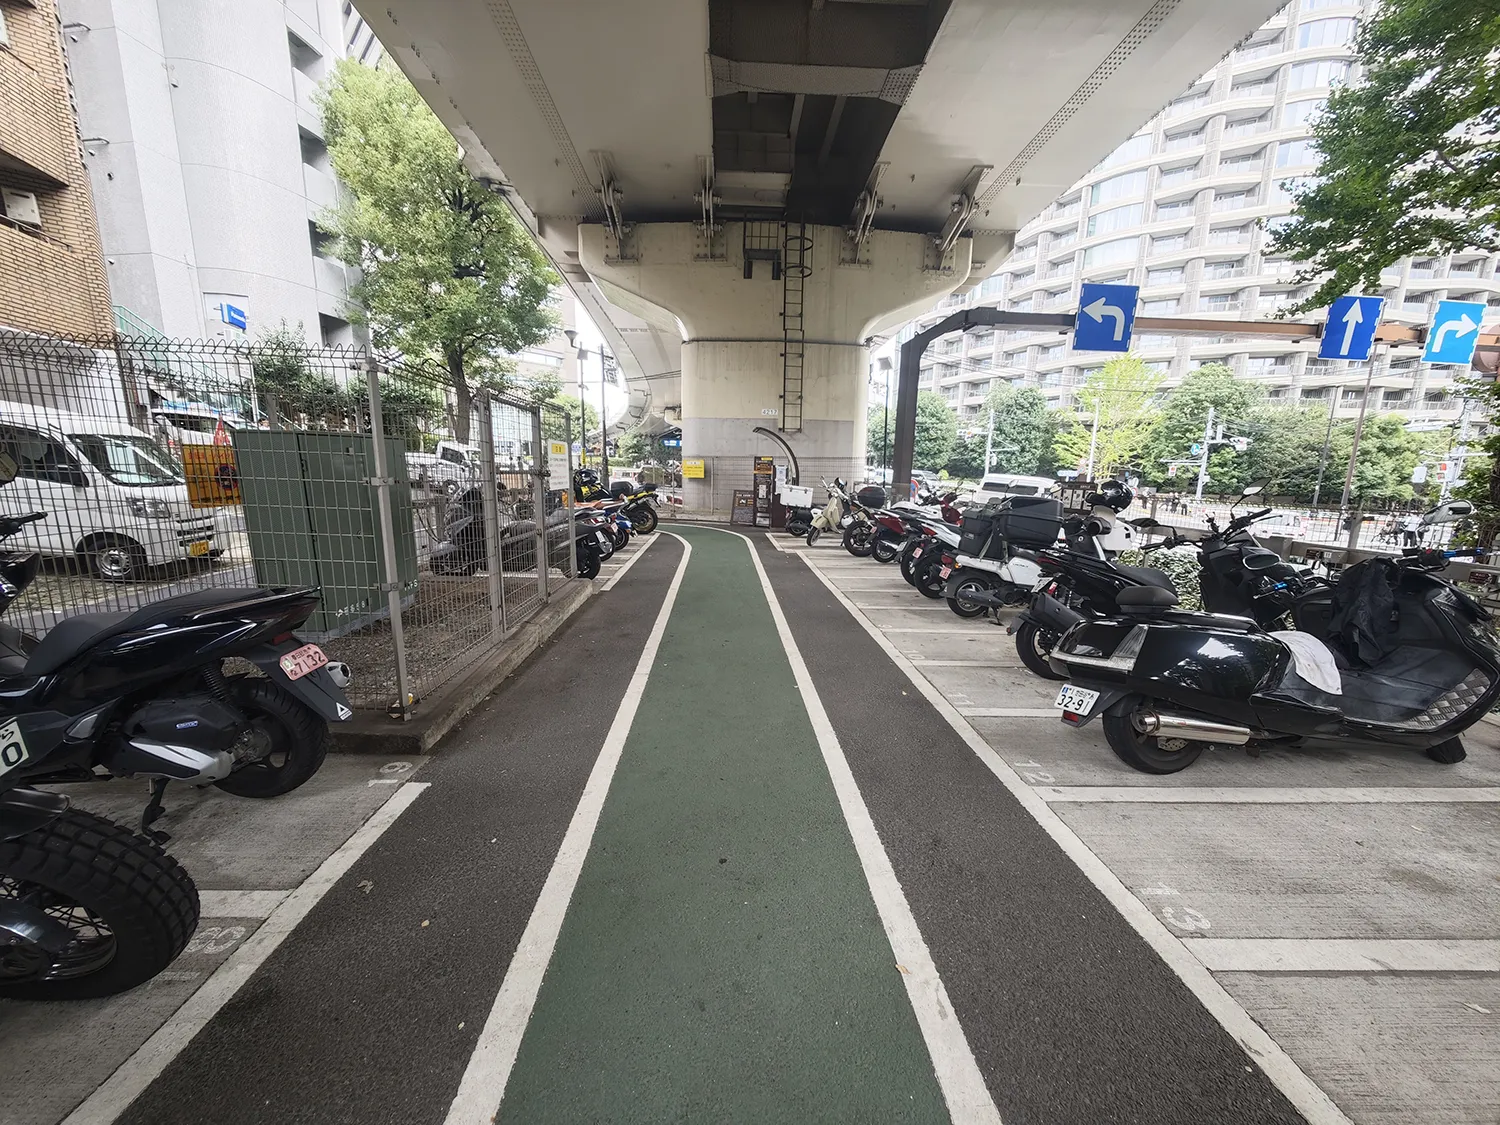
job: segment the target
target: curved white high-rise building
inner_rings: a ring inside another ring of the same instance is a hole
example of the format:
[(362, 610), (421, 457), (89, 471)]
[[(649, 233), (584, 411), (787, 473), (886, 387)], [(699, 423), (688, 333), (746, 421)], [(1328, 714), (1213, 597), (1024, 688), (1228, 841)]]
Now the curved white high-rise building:
[[(901, 331), (902, 340), (965, 304), (1038, 311), (1076, 310), (1080, 281), (1116, 282), (1141, 286), (1139, 315), (1263, 319), (1310, 292), (1293, 284), (1298, 267), (1269, 253), (1270, 228), (1292, 211), (1283, 183), (1311, 172), (1316, 159), (1307, 123), (1336, 85), (1353, 75), (1353, 42), (1360, 22), (1374, 6), (1367, 0), (1298, 0), (1274, 17), (1018, 233), (1015, 251), (997, 273), (968, 295), (951, 298)], [(984, 397), (996, 379), (1039, 386), (1053, 406), (1068, 406), (1082, 381), (1109, 356), (1072, 351), (1068, 337), (1046, 332), (977, 331), (935, 340), (924, 358), (921, 387), (943, 392), (963, 418), (978, 419)], [(1318, 361), (1317, 343), (1136, 334), (1133, 352), (1165, 372), (1169, 387), (1203, 362), (1220, 362), (1264, 384), (1273, 400), (1336, 401), (1341, 416), (1357, 413), (1363, 393), (1366, 366)], [(1438, 299), (1476, 300), (1500, 307), (1496, 255), (1474, 252), (1403, 261), (1382, 275), (1387, 319), (1424, 324)], [(1438, 423), (1458, 421), (1462, 404), (1451, 394), (1456, 368), (1425, 364), (1410, 350), (1379, 358), (1369, 407)]]

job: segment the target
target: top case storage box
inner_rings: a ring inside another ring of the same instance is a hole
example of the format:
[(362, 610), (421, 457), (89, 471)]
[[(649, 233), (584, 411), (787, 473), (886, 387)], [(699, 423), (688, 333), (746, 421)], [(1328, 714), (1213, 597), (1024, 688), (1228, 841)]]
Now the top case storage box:
[(855, 495), (856, 502), (864, 507), (874, 509), (882, 509), (886, 507), (887, 501), (887, 493), (881, 486), (869, 485), (858, 490)]
[(1004, 558), (1006, 547), (1043, 547), (1055, 542), (1063, 524), (1063, 509), (1061, 501), (1050, 497), (1009, 496), (999, 501), (994, 501), (972, 514), (966, 512), (962, 520), (959, 553), (980, 557)]

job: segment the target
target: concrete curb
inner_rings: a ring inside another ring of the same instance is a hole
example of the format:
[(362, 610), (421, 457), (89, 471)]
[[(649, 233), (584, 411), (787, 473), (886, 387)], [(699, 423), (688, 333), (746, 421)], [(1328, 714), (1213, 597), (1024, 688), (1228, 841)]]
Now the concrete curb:
[(405, 724), (371, 711), (360, 712), (349, 722), (332, 725), (330, 751), (336, 753), (410, 756), (427, 754), (484, 699), (562, 627), (596, 590), (595, 581), (574, 582), (532, 619), (520, 627), (504, 646), (468, 675), (445, 686), (438, 694), (420, 700), (415, 717)]

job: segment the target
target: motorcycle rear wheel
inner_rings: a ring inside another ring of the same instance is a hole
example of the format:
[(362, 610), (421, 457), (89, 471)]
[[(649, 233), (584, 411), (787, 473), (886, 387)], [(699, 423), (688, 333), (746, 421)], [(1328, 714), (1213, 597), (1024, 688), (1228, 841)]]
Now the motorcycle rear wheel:
[(250, 720), (252, 729), (245, 736), (267, 743), (256, 748), (265, 752), (260, 758), (237, 765), (234, 771), (214, 785), (235, 796), (258, 799), (279, 796), (298, 788), (315, 774), (326, 758), (328, 739), (328, 723), (278, 684), (266, 679), (236, 676), (228, 680), (235, 702)]
[(855, 557), (867, 557), (871, 555), (874, 545), (874, 530), (870, 524), (862, 522), (856, 522), (845, 529), (842, 539), (842, 544), (846, 550)]
[(658, 528), (658, 516), (653, 506), (649, 503), (645, 503), (635, 509), (626, 511), (627, 516), (630, 520), (634, 531), (640, 534), (650, 534)]
[[(0, 845), (0, 899), (34, 904), (51, 918), (73, 930), (74, 942), (48, 964), (44, 951), (26, 946), (9, 946), (0, 957), (0, 997), (19, 1000), (76, 1000), (109, 996), (141, 985), (173, 962), (197, 928), (200, 907), (197, 889), (185, 870), (154, 842), (117, 824), (81, 810), (69, 808), (55, 820)], [(54, 979), (20, 979), (42, 974)]]
[(601, 559), (599, 554), (594, 551), (579, 550), (577, 554), (577, 569), (578, 577), (590, 580), (599, 574), (601, 566)]
[(887, 535), (877, 534), (872, 545), (871, 556), (877, 562), (888, 564), (896, 560), (900, 549), (900, 543)]
[(1042, 629), (1033, 622), (1025, 621), (1017, 628), (1015, 636), (1018, 655), (1028, 670), (1042, 678), (1061, 681), (1070, 678), (1065, 674), (1060, 674), (1052, 668), (1047, 658), (1059, 638), (1050, 632)]
[(1106, 738), (1117, 757), (1138, 771), (1158, 775), (1176, 773), (1193, 764), (1207, 747), (1208, 743), (1175, 739), (1164, 739), (1136, 731), (1132, 721), (1133, 713), (1147, 701), (1140, 695), (1128, 699), (1122, 713), (1113, 715), (1106, 713), (1100, 717)]
[(934, 559), (932, 563), (924, 566), (920, 564), (914, 571), (915, 579), (913, 583), (922, 595), (934, 600), (943, 599), (946, 584), (946, 580), (940, 576), (938, 560)]
[(1456, 764), (1465, 760), (1468, 755), (1460, 737), (1456, 736), (1427, 749), (1424, 753), (1429, 759), (1442, 764)]
[(944, 592), (949, 608), (961, 618), (970, 619), (982, 616), (989, 609), (987, 605), (964, 599), (964, 591), (990, 591), (994, 585), (990, 579), (977, 575), (967, 575), (961, 574), (955, 576), (946, 583)]

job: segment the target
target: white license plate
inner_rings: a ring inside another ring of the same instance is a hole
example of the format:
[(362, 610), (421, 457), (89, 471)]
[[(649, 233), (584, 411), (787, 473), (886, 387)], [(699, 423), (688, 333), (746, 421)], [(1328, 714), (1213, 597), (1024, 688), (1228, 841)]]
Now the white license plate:
[(1100, 696), (1100, 691), (1077, 687), (1071, 684), (1066, 684), (1061, 687), (1055, 702), (1055, 706), (1067, 713), (1082, 716), (1088, 716)]
[(940, 577), (947, 579), (952, 573), (952, 568), (943, 565), (939, 570)]
[(0, 774), (6, 773), (20, 766), (29, 760), (29, 752), (17, 721), (13, 719), (0, 726)]
[(601, 545), (606, 545), (610, 543), (610, 541), (603, 531), (596, 531), (596, 538)]
[(279, 661), (280, 667), (290, 680), (296, 680), (328, 664), (330, 658), (315, 644), (309, 643), (282, 656)]

